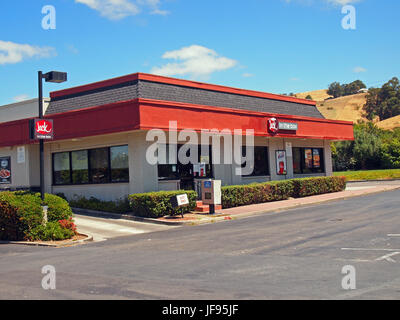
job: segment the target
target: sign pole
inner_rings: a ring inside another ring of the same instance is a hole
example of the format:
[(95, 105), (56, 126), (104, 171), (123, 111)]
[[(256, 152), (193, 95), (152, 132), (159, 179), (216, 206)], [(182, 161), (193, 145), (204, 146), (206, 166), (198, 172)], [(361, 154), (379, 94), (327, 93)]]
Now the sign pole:
[[(40, 153), (40, 187), (41, 199), (43, 203), (45, 197), (44, 188), (44, 143), (43, 139), (39, 139)], [(42, 71), (38, 71), (38, 86), (39, 90), (38, 94), (39, 98), (39, 119), (43, 119), (43, 83), (42, 85), (43, 76)]]

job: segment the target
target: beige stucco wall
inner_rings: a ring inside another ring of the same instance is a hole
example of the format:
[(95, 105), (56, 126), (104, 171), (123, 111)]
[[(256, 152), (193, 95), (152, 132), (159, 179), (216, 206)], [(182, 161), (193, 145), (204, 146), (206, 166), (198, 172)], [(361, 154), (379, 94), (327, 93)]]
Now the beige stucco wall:
[[(94, 197), (105, 200), (119, 200), (129, 194), (163, 190), (175, 190), (179, 188), (179, 181), (159, 181), (157, 165), (151, 165), (146, 160), (146, 152), (152, 141), (146, 141), (146, 131), (134, 131), (121, 133), (61, 141), (45, 142), (45, 188), (47, 193), (64, 193), (69, 199), (77, 196)], [(330, 141), (318, 140), (292, 139), (256, 137), (254, 141), (256, 146), (268, 146), (270, 175), (259, 177), (244, 177), (236, 175), (235, 170), (238, 166), (237, 164), (219, 164), (213, 166), (214, 178), (222, 181), (223, 185), (245, 184), (296, 177), (330, 175), (332, 171)], [(130, 183), (115, 183), (96, 185), (90, 184), (86, 185), (52, 186), (52, 154), (58, 152), (80, 150), (113, 146), (128, 145), (129, 149), (129, 165)], [(288, 175), (279, 177), (276, 173), (276, 167), (275, 150), (285, 150), (285, 142), (291, 142), (293, 147), (315, 147), (324, 148), (324, 157), (326, 173), (307, 175), (293, 175), (292, 157), (288, 157), (287, 162)], [(17, 164), (17, 147), (0, 148), (0, 156), (11, 156), (12, 175), (12, 184), (5, 186), (10, 188), (35, 186), (39, 186), (39, 148), (37, 144), (25, 146), (25, 163)], [(224, 157), (223, 143), (221, 143), (221, 161)], [(243, 145), (245, 140), (243, 137)]]
[[(5, 122), (23, 119), (35, 117), (38, 117), (38, 98), (24, 101), (11, 104), (0, 106), (0, 123)], [(44, 98), (43, 101), (43, 112), (45, 113), (49, 104), (49, 98)]]
[[(32, 186), (39, 186), (39, 149), (38, 145), (27, 145), (23, 146), (17, 146), (0, 148), (0, 157), (11, 157), (11, 184), (0, 184), (0, 189), (9, 188), (28, 188)], [(18, 147), (24, 147), (25, 154), (25, 158), (22, 163), (18, 163), (17, 157), (18, 151)]]

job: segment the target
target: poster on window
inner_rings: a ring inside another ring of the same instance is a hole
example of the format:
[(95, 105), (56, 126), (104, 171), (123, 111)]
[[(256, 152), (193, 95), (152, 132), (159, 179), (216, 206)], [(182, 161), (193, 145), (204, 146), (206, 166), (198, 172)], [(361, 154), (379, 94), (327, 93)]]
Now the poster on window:
[(11, 184), (11, 162), (10, 157), (4, 157), (0, 158), (0, 184)]
[(320, 153), (318, 149), (313, 149), (313, 160), (314, 168), (319, 168), (321, 167), (320, 158)]
[(277, 174), (280, 175), (286, 175), (287, 173), (287, 168), (286, 155), (286, 151), (284, 150), (278, 150), (277, 152), (276, 150)]
[(312, 169), (313, 167), (313, 158), (312, 149), (305, 149), (305, 167), (309, 169)]

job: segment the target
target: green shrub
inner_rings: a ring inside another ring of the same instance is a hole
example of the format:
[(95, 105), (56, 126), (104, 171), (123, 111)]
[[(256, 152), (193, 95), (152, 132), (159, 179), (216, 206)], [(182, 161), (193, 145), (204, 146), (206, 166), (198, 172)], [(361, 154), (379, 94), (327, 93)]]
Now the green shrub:
[(343, 191), (346, 187), (346, 177), (314, 177), (312, 178), (308, 178), (296, 179), (292, 180), (294, 185), (294, 192), (293, 197), (297, 198), (321, 194)]
[(73, 199), (69, 201), (69, 205), (74, 208), (78, 208), (98, 211), (123, 214), (131, 211), (128, 199), (123, 199), (115, 201), (105, 201), (92, 197), (88, 199), (84, 197), (79, 197)]
[(68, 219), (72, 218), (73, 213), (72, 212), (71, 208), (66, 200), (58, 196), (50, 194), (45, 194), (45, 202), (48, 207), (48, 221), (68, 220)]
[(342, 191), (346, 188), (346, 177), (314, 177), (312, 178), (292, 179), (290, 180), (276, 181), (246, 185), (230, 186), (222, 187), (222, 204), (223, 208), (229, 208), (247, 205), (269, 202), (288, 199), (290, 197), (296, 198), (327, 193)]
[(262, 203), (287, 199), (292, 196), (294, 189), (293, 180), (285, 180), (283, 181), (278, 181), (262, 183), (256, 183), (248, 185), (226, 186), (222, 188), (222, 204), (223, 208), (229, 208), (253, 204)]
[[(42, 230), (48, 230), (43, 228), (43, 214), (41, 205), (42, 203), (39, 193), (34, 193), (23, 191), (15, 192), (0, 192), (0, 240), (31, 240), (38, 239), (37, 234), (43, 234)], [(65, 200), (53, 195), (46, 194), (44, 204), (48, 206), (48, 221), (53, 223), (48, 228), (56, 228), (53, 224), (59, 224), (58, 220), (67, 219), (72, 219), (72, 212)], [(60, 237), (64, 238), (65, 236)]]
[(74, 231), (68, 228), (63, 228), (61, 224), (57, 221), (53, 221), (48, 223), (45, 225), (40, 225), (33, 229), (30, 234), (30, 240), (38, 240), (47, 241), (64, 240), (69, 239), (73, 237), (75, 233)]
[(183, 212), (187, 213), (193, 210), (196, 206), (197, 193), (194, 191), (177, 190), (179, 191), (163, 191), (146, 193), (138, 194), (134, 194), (129, 196), (129, 200), (132, 211), (134, 215), (142, 217), (157, 218), (162, 217), (168, 215), (172, 215), (179, 214), (182, 210), (181, 208), (177, 209), (172, 208), (170, 201), (170, 197), (174, 196), (187, 193), (189, 201), (189, 206), (183, 208)]

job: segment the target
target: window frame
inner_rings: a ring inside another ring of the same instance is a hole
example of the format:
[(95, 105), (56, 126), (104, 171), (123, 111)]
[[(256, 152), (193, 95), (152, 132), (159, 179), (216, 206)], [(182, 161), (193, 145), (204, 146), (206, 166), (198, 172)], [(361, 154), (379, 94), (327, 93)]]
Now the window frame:
[[(241, 175), (242, 178), (245, 178), (250, 177), (248, 178), (255, 177), (267, 177), (271, 175), (270, 161), (269, 156), (269, 147), (267, 146), (254, 146), (254, 159), (255, 161), (255, 149), (258, 148), (263, 148), (266, 156), (266, 165), (267, 173), (265, 174), (255, 174), (255, 165), (256, 163), (254, 162), (254, 168), (252, 174), (248, 175)], [(246, 149), (246, 146), (242, 146), (242, 158), (244, 154), (244, 153)], [(241, 165), (242, 169), (245, 165), (245, 163), (244, 163)]]
[[(116, 147), (125, 147), (128, 145), (124, 144), (125, 145), (118, 145), (106, 147), (93, 148), (89, 149), (81, 149), (70, 151), (64, 151), (56, 152), (52, 153), (52, 186), (67, 186), (90, 185), (100, 185), (109, 184), (128, 183), (130, 182), (129, 175), (127, 180), (119, 181), (112, 181), (112, 176), (111, 169), (112, 171), (111, 162), (111, 148)], [(91, 165), (90, 161), (91, 151), (99, 149), (107, 149), (107, 181), (105, 182), (93, 183), (91, 172)], [(73, 183), (72, 174), (73, 176), (72, 163), (72, 152), (85, 151), (87, 152), (87, 160), (88, 164), (87, 166), (88, 178), (88, 182), (82, 183)], [(68, 153), (69, 157), (69, 183), (64, 183), (60, 184), (56, 183), (55, 179), (54, 162), (56, 154)], [(128, 173), (129, 171), (129, 160), (128, 161)], [(129, 153), (127, 158), (129, 159)], [(129, 147), (127, 151), (129, 152)]]
[[(324, 148), (322, 147), (293, 147), (293, 152), (292, 150), (293, 155), (295, 152), (294, 148), (295, 149), (299, 149), (300, 151), (300, 173), (296, 172), (295, 173), (293, 169), (293, 173), (298, 175), (317, 174), (321, 174), (326, 173)], [(305, 163), (305, 150), (310, 148), (311, 152), (311, 156), (312, 168), (306, 168)], [(315, 167), (314, 162), (314, 150), (318, 150), (319, 151), (320, 161), (320, 167)], [(292, 158), (293, 168), (295, 167), (294, 164), (294, 156)], [(308, 170), (311, 172), (306, 172), (304, 171)]]

